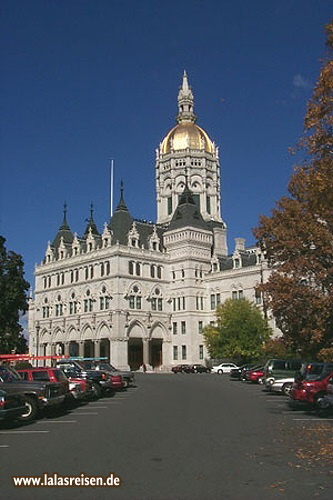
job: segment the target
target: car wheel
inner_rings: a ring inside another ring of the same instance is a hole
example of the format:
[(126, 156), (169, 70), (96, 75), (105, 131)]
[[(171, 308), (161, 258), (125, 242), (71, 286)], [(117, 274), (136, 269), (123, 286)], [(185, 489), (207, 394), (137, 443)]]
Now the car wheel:
[(216, 372), (219, 374), (223, 374), (223, 370), (221, 369), (220, 369)]
[(100, 385), (98, 383), (94, 382), (92, 383), (93, 395), (94, 393), (93, 399), (99, 399), (101, 396), (102, 391)]
[(27, 396), (25, 396), (25, 404), (26, 410), (19, 418), (20, 421), (24, 421), (25, 422), (35, 420), (37, 416), (38, 412), (38, 405), (35, 399), (31, 397)]
[(282, 392), (287, 396), (289, 396), (290, 392), (292, 388), (292, 383), (285, 383), (282, 387)]
[(320, 408), (321, 407), (321, 403), (326, 394), (325, 392), (319, 392), (314, 398), (314, 404), (316, 408)]

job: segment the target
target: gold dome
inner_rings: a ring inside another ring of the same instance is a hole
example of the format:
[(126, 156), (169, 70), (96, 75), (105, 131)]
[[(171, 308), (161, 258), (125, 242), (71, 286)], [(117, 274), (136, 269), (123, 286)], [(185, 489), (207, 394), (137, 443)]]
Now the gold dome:
[(164, 139), (161, 144), (161, 153), (166, 154), (172, 151), (177, 151), (186, 149), (199, 150), (210, 153), (214, 153), (214, 145), (205, 131), (191, 121), (182, 121), (171, 130)]

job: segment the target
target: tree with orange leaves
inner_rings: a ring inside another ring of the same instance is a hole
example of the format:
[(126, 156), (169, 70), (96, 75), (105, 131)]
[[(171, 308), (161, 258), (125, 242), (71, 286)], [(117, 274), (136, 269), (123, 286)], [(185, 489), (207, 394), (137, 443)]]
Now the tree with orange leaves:
[(326, 27), (327, 39), (327, 53), (313, 95), (308, 104), (304, 125), (304, 134), (298, 145), (298, 149), (305, 152), (305, 158), (295, 169), (288, 186), (289, 195), (279, 200), (270, 217), (261, 216), (259, 226), (253, 231), (267, 257), (272, 270), (269, 280), (261, 287), (287, 345), (304, 357), (333, 357), (333, 59), (333, 18)]

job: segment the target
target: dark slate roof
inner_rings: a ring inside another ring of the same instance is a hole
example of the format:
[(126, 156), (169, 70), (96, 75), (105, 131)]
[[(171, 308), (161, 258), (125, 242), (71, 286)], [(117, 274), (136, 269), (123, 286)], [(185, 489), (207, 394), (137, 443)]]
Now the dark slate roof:
[(142, 245), (145, 249), (149, 249), (149, 241), (154, 232), (154, 226), (156, 229), (156, 233), (159, 240), (159, 250), (162, 251), (163, 235), (163, 227), (159, 225), (154, 224), (154, 223), (142, 220), (135, 220), (136, 228), (138, 232), (139, 236), (139, 246), (142, 247)]
[(64, 208), (64, 214), (62, 223), (53, 241), (51, 246), (58, 250), (62, 237), (65, 245), (67, 247), (71, 246), (74, 238), (69, 226), (67, 222), (67, 207), (65, 203)]
[(230, 255), (226, 257), (223, 257), (219, 258), (219, 269), (220, 271), (229, 270), (233, 269), (233, 261)]
[(108, 226), (112, 233), (112, 244), (114, 244), (118, 241), (120, 244), (127, 245), (128, 243), (128, 233), (133, 223), (133, 219), (130, 214), (126, 205), (123, 198), (123, 189), (121, 189), (121, 195), (119, 203), (112, 217)]
[(203, 218), (194, 200), (192, 193), (186, 184), (183, 192), (180, 197), (178, 205), (174, 213), (169, 225), (168, 230), (172, 230), (177, 229), (188, 226), (206, 230), (210, 230)]
[[(252, 252), (250, 253), (245, 250), (239, 252), (241, 261), (241, 267), (243, 268), (251, 266), (254, 266), (256, 263), (256, 255)], [(232, 255), (228, 255), (230, 256), (220, 257), (219, 260), (219, 270), (221, 271), (233, 269), (233, 262)]]
[(87, 222), (88, 222), (86, 229), (84, 233), (83, 238), (86, 239), (89, 233), (89, 232), (91, 228), (92, 235), (100, 237), (100, 234), (98, 230), (95, 222), (93, 216), (93, 206), (91, 203), (90, 216), (90, 217)]

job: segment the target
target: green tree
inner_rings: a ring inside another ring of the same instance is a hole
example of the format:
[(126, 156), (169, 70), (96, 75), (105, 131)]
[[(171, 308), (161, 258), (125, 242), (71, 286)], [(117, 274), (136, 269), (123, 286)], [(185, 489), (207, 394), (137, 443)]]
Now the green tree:
[(29, 288), (29, 284), (24, 278), (23, 261), (20, 255), (11, 251), (7, 252), (5, 245), (5, 239), (0, 235), (0, 353), (10, 353), (13, 349), (20, 353), (26, 351), (26, 341), (22, 334), (22, 327), (19, 322), (20, 314), (26, 312), (28, 308), (27, 292)]
[(216, 308), (216, 325), (208, 325), (203, 330), (204, 339), (209, 353), (212, 358), (231, 358), (240, 362), (258, 359), (262, 354), (263, 343), (269, 338), (271, 331), (265, 319), (256, 305), (245, 299), (237, 300), (229, 299)]
[(333, 229), (333, 64), (332, 56), (333, 46), (333, 19), (326, 27), (328, 50), (312, 97), (308, 104), (304, 125), (304, 134), (298, 145), (297, 150), (303, 152), (303, 158), (295, 169), (288, 186), (289, 195), (280, 199), (270, 217), (261, 216), (259, 226), (254, 232), (272, 268), (272, 273), (268, 281), (261, 288), (265, 295), (267, 304), (272, 310), (287, 346), (306, 357), (320, 357), (320, 350), (331, 349), (333, 354)]

